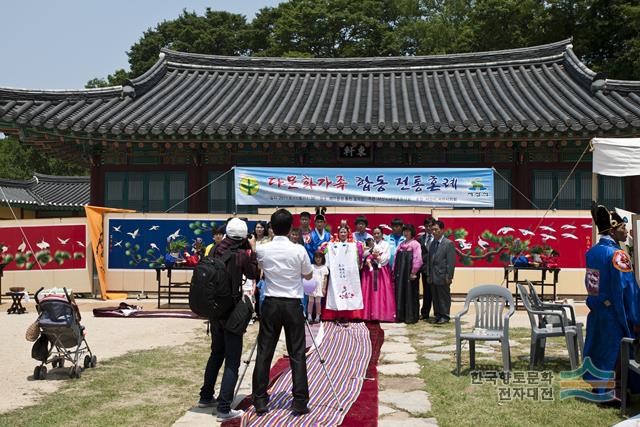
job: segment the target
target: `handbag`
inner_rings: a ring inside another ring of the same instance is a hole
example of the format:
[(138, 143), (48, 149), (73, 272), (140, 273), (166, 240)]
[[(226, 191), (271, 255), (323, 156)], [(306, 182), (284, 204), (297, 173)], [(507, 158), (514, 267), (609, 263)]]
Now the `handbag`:
[(225, 330), (233, 334), (241, 336), (245, 333), (254, 312), (251, 300), (247, 295), (243, 295), (242, 299), (236, 304), (225, 324)]
[(39, 361), (46, 362), (49, 355), (49, 343), (48, 339), (45, 335), (41, 335), (35, 342), (32, 347), (32, 358)]

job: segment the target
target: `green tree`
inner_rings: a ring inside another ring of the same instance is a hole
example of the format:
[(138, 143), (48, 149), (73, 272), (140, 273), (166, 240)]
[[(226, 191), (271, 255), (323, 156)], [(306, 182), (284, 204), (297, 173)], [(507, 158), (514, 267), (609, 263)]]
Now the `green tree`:
[(122, 69), (118, 69), (112, 74), (108, 75), (106, 79), (98, 78), (94, 78), (90, 80), (86, 83), (85, 88), (98, 88), (114, 86), (123, 85), (129, 78), (129, 74), (126, 70)]
[(91, 88), (111, 86), (124, 84), (128, 79), (139, 76), (148, 70), (157, 61), (161, 48), (169, 48), (184, 52), (223, 55), (241, 55), (250, 53), (247, 47), (251, 44), (248, 40), (252, 32), (244, 16), (222, 11), (214, 11), (208, 8), (201, 17), (195, 13), (184, 10), (180, 16), (174, 20), (164, 21), (158, 24), (155, 28), (145, 31), (139, 41), (134, 44), (127, 53), (130, 67), (130, 72), (120, 69), (105, 79), (101, 78), (93, 78), (84, 87)]
[(28, 179), (32, 177), (34, 172), (53, 175), (87, 175), (88, 171), (84, 168), (75, 164), (68, 163), (62, 160), (50, 157), (44, 154), (36, 148), (26, 146), (20, 143), (14, 138), (9, 137), (0, 141), (0, 178), (9, 179)]
[(474, 2), (470, 0), (420, 0), (419, 5), (418, 19), (407, 19), (397, 28), (398, 36), (402, 44), (403, 53), (414, 55), (429, 55), (466, 52), (470, 51), (472, 43), (469, 25), (470, 17)]
[(240, 55), (248, 53), (246, 38), (249, 32), (249, 27), (244, 16), (222, 11), (214, 11), (208, 8), (202, 16), (185, 10), (177, 19), (160, 23), (153, 29), (147, 30), (139, 41), (133, 45), (128, 53), (129, 61), (131, 68), (130, 77), (136, 77), (144, 73), (157, 61), (161, 48), (169, 48), (184, 52), (224, 55)]
[(583, 58), (594, 70), (605, 72), (608, 78), (640, 80), (640, 6), (637, 1), (627, 1), (589, 0), (582, 14), (576, 33), (576, 47)]
[(250, 24), (243, 16), (209, 9), (202, 15), (185, 11), (175, 20), (165, 21), (146, 31), (128, 52), (130, 72), (119, 70), (105, 79), (92, 79), (86, 87), (100, 87), (120, 84), (147, 71), (157, 60), (160, 49), (165, 46), (179, 51), (208, 54), (301, 57), (338, 57), (445, 54), (515, 48), (552, 42), (573, 36), (576, 52), (589, 67), (606, 73), (609, 78), (640, 79), (640, 6), (636, 0), (324, 0), (289, 0), (276, 6), (261, 9)]
[(349, 57), (400, 55), (404, 54), (401, 44), (395, 34), (395, 29), (410, 19), (417, 19), (419, 10), (417, 1), (409, 0), (392, 1), (388, 0), (363, 0), (355, 2), (350, 0), (291, 0), (274, 7), (260, 10), (253, 22), (253, 54), (263, 56)]
[[(535, 0), (484, 0), (476, 3), (469, 16), (469, 27), (472, 34), (471, 50), (482, 51), (511, 48), (539, 44), (538, 39), (543, 36), (539, 33), (539, 23), (545, 15), (545, 10), (542, 2)], [(554, 41), (563, 38), (563, 35), (555, 35)]]

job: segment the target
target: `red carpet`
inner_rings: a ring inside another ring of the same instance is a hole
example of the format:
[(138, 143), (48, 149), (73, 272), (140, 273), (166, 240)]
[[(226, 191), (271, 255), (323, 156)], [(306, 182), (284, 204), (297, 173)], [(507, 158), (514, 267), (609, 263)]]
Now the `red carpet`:
[(365, 380), (357, 400), (351, 408), (340, 425), (344, 427), (374, 427), (378, 425), (378, 375), (377, 366), (379, 359), (381, 348), (384, 341), (384, 331), (380, 326), (378, 322), (367, 322), (372, 346), (372, 353), (366, 373), (367, 380)]
[[(384, 338), (384, 332), (377, 322), (365, 323), (368, 333), (371, 353), (366, 368), (365, 378), (361, 385), (359, 394), (354, 402), (351, 395), (351, 404), (343, 419), (340, 425), (349, 427), (376, 426), (378, 422), (378, 380), (377, 365)], [(287, 376), (286, 381), (290, 382), (290, 376), (288, 358), (282, 357), (273, 366), (270, 373), (272, 386), (283, 374)], [(284, 425), (307, 425), (312, 420), (307, 417), (293, 418), (279, 408), (283, 418), (279, 421), (274, 419), (276, 423)], [(251, 411), (251, 397), (249, 396), (240, 403), (239, 408)], [(240, 425), (240, 419), (223, 423), (223, 427), (234, 427)], [(329, 395), (328, 387), (324, 387), (325, 402)], [(262, 418), (257, 424), (271, 425), (272, 423), (265, 423), (266, 419)], [(330, 403), (334, 406), (334, 401), (331, 394)], [(311, 355), (315, 355), (315, 349), (311, 348)], [(270, 418), (275, 415), (270, 412), (267, 416)], [(340, 388), (341, 384), (335, 384), (336, 388)], [(313, 414), (314, 406), (310, 405)], [(323, 425), (338, 425), (332, 423)], [(253, 425), (253, 421), (247, 425)], [(339, 396), (342, 391), (338, 390)], [(286, 388), (290, 389), (290, 385)]]

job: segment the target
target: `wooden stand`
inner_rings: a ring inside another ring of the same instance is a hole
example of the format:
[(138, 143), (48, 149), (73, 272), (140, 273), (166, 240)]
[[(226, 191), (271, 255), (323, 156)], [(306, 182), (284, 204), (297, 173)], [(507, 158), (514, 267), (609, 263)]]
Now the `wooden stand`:
[(7, 311), (8, 314), (22, 314), (26, 312), (26, 308), (22, 306), (21, 302), (24, 296), (23, 292), (9, 292), (6, 294), (12, 298), (12, 305)]
[[(541, 280), (529, 280), (533, 285), (539, 288), (539, 295), (542, 300), (548, 300), (555, 301), (557, 298), (557, 289), (558, 277), (560, 270), (559, 268), (531, 267), (522, 267), (508, 266), (504, 268), (504, 281), (505, 285), (509, 290), (513, 284), (514, 299), (516, 303), (516, 309), (519, 309), (519, 297), (516, 286), (518, 283), (527, 284), (527, 279), (521, 279), (519, 276), (519, 272), (531, 271), (540, 272), (541, 276)], [(552, 290), (552, 294), (547, 293), (545, 296), (545, 289), (550, 287)], [(547, 281), (547, 273), (550, 273), (550, 281)]]
[[(180, 267), (171, 266), (173, 267), (164, 267), (156, 268), (156, 277), (158, 286), (157, 297), (158, 298), (157, 307), (160, 308), (160, 302), (162, 298), (168, 298), (168, 307), (170, 309), (172, 297), (184, 298), (188, 298), (189, 292), (190, 281), (185, 282), (175, 281), (172, 280), (172, 271), (193, 271), (194, 267), (190, 266)], [(166, 270), (168, 280), (167, 284), (162, 284), (162, 277), (161, 272)]]

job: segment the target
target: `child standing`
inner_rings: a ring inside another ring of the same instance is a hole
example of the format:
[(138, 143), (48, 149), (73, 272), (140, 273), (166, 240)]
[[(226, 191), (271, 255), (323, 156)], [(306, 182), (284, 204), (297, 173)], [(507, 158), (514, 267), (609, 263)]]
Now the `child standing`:
[(317, 321), (320, 321), (321, 305), (321, 300), (325, 295), (327, 287), (329, 271), (328, 268), (325, 264), (326, 262), (324, 252), (318, 251), (314, 253), (313, 278), (317, 284), (315, 291), (309, 296), (307, 310), (307, 317), (309, 321), (312, 321), (313, 308), (315, 303), (315, 310), (317, 318)]

